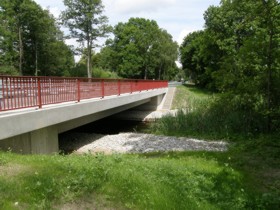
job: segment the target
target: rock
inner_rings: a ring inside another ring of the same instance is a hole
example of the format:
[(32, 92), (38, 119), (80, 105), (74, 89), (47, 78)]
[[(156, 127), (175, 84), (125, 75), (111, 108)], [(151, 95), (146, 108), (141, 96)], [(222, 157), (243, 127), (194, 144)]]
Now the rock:
[(163, 136), (158, 136), (149, 134), (137, 133), (122, 133), (115, 135), (86, 134), (80, 133), (73, 133), (62, 137), (61, 143), (61, 149), (66, 148), (79, 154), (88, 152), (92, 153), (103, 152), (107, 154), (116, 153), (144, 153), (160, 151), (164, 152), (169, 151), (226, 151), (228, 146), (227, 142), (217, 141), (207, 141), (189, 138), (185, 138), (181, 137), (180, 138)]

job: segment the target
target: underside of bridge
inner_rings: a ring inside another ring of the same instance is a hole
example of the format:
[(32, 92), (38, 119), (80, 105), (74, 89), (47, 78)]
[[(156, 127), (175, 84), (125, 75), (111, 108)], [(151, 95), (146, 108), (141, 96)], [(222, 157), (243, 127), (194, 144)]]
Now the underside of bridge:
[(24, 154), (51, 154), (59, 152), (58, 143), (58, 134), (95, 121), (132, 108), (141, 106), (142, 109), (155, 111), (162, 101), (166, 92), (166, 88), (140, 93), (115, 97), (110, 97), (100, 100), (89, 100), (79, 103), (69, 103), (64, 105), (49, 107), (39, 110), (33, 110), (25, 112), (13, 113), (4, 117), (0, 116), (1, 130), (3, 129), (0, 134), (0, 150), (10, 150), (13, 152)]

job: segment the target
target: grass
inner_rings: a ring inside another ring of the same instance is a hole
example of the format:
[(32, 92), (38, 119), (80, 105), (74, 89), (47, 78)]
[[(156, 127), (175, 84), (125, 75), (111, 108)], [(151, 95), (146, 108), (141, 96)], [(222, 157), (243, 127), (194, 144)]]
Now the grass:
[(176, 117), (168, 116), (162, 118), (156, 123), (152, 125), (151, 131), (156, 134), (159, 134), (175, 136), (185, 136), (209, 139), (216, 139), (231, 140), (241, 137), (241, 138), (254, 136), (264, 130), (265, 124), (252, 113), (247, 113), (249, 112), (239, 110), (229, 103), (225, 102), (226, 99), (221, 97), (221, 95), (198, 89), (194, 86), (181, 86), (177, 88), (176, 95), (174, 99), (173, 108), (179, 110)]
[(179, 110), (176, 117), (168, 116), (162, 118), (156, 123), (151, 126), (151, 131), (156, 134), (160, 134), (172, 136), (180, 136), (199, 137), (203, 137), (207, 139), (219, 139), (221, 136), (217, 130), (222, 130), (226, 132), (223, 124), (219, 122), (217, 118), (217, 114), (213, 112), (209, 111), (211, 109), (211, 105), (217, 98), (215, 95), (209, 92), (198, 89), (192, 85), (187, 86), (181, 86), (177, 87), (176, 94), (173, 103), (172, 108)]
[[(129, 209), (190, 209), (194, 210), (215, 209), (279, 209), (280, 205), (280, 161), (279, 157), (280, 151), (280, 143), (278, 134), (262, 135), (229, 135), (224, 138), (231, 142), (231, 148), (226, 152), (183, 152), (153, 153), (137, 155), (120, 155), (116, 154), (108, 156), (102, 154), (92, 155), (88, 154), (82, 155), (55, 155), (51, 156), (37, 155), (19, 155), (8, 152), (0, 152), (0, 209)], [(217, 98), (210, 93), (199, 90), (194, 87), (178, 87), (174, 107), (187, 109), (175, 118), (168, 117), (156, 123), (154, 131), (160, 134), (171, 134), (183, 136), (197, 136), (201, 137), (209, 136), (213, 138), (224, 135), (224, 130), (217, 134), (213, 133), (215, 126), (203, 133), (207, 127), (202, 123), (196, 126), (201, 116), (197, 114), (198, 121), (193, 120), (192, 131), (186, 130), (185, 124), (190, 118), (185, 116), (197, 112), (202, 113), (203, 117), (207, 116), (206, 110), (210, 107), (211, 101)], [(159, 125), (166, 120), (170, 121), (163, 126)], [(219, 118), (212, 118), (213, 124)], [(197, 129), (201, 129), (199, 134)]]
[[(248, 114), (234, 109), (225, 103), (220, 103), (219, 96), (197, 88), (193, 86), (180, 86), (177, 90), (173, 106), (175, 108), (180, 109), (176, 117), (168, 116), (161, 119), (151, 126), (150, 132), (162, 135), (195, 137), (214, 140), (221, 139), (229, 142), (233, 145), (226, 154), (233, 159), (232, 166), (243, 175), (246, 189), (259, 198), (259, 202), (267, 209), (280, 209), (280, 148), (279, 133), (261, 134), (263, 123), (257, 120), (253, 121), (247, 118)], [(226, 158), (221, 158), (220, 162), (226, 162)]]
[(197, 88), (193, 85), (183, 85), (185, 86), (180, 86), (176, 88), (176, 94), (173, 100), (172, 107), (172, 109), (185, 109), (190, 111), (192, 110), (200, 104), (204, 102), (205, 101), (212, 100), (215, 96), (215, 95), (206, 90), (202, 90)]
[[(87, 202), (92, 208), (97, 207), (123, 209), (243, 209), (247, 206), (256, 207), (251, 195), (246, 190), (243, 175), (232, 167), (229, 158), (226, 154), (219, 154), (225, 157), (218, 157), (218, 154), (204, 152), (182, 153), (157, 153), (142, 155), (119, 155), (105, 156), (101, 154), (94, 156), (90, 155), (50, 156), (22, 156), (14, 154), (0, 153), (1, 160), (0, 189), (0, 209), (60, 209), (66, 205), (78, 203), (81, 208), (88, 196), (93, 200)], [(220, 158), (227, 158), (227, 163), (220, 162)]]

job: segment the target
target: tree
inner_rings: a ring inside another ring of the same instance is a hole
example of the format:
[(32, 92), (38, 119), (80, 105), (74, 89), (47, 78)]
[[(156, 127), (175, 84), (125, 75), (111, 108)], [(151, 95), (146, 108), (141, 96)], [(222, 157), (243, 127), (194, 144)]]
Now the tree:
[(0, 2), (0, 19), (2, 24), (0, 26), (0, 71), (6, 74), (14, 74), (15, 70), (22, 75), (44, 75), (63, 76), (74, 64), (74, 58), (72, 52), (62, 39), (63, 35), (57, 26), (55, 18), (50, 14), (48, 10), (44, 10), (38, 5), (34, 1), (28, 0), (21, 1), (17, 0), (13, 0), (7, 1), (5, 0)]
[[(280, 50), (279, 46), (280, 26), (280, 5), (278, 0), (265, 0), (261, 1), (245, 0), (235, 0), (229, 1), (225, 0), (217, 7), (209, 7), (205, 14), (205, 29), (201, 35), (194, 33), (185, 38), (185, 41), (181, 47), (181, 59), (185, 68), (189, 68), (199, 74), (197, 78), (201, 77), (205, 79), (205, 87), (213, 86), (219, 91), (225, 93), (229, 96), (232, 106), (245, 112), (248, 120), (248, 125), (252, 124), (256, 121), (256, 116), (267, 125), (265, 131), (276, 130), (280, 125), (280, 99)], [(202, 69), (198, 68), (199, 61), (202, 61)]]
[(190, 80), (194, 81), (197, 84), (201, 84), (201, 82), (198, 77), (206, 72), (204, 70), (205, 66), (202, 61), (202, 57), (200, 53), (200, 47), (202, 43), (201, 39), (203, 35), (204, 31), (198, 31), (196, 32), (191, 33), (185, 37), (182, 44), (179, 49), (180, 53), (180, 58), (182, 65), (183, 69)]
[[(1, 34), (3, 46), (2, 50), (2, 55), (7, 62), (8, 60), (9, 65), (15, 62), (15, 59), (18, 59), (17, 65), (18, 63), (19, 74), (22, 75), (23, 55), (23, 49), (22, 32), (23, 28), (22, 11), (22, 6), (24, 2), (23, 0), (2, 0), (0, 3), (0, 8), (1, 16), (0, 14), (1, 22)], [(7, 50), (10, 52), (6, 54)]]
[(110, 27), (107, 25), (108, 19), (106, 16), (102, 15), (104, 8), (101, 0), (64, 0), (64, 5), (66, 6), (66, 10), (63, 12), (61, 17), (65, 26), (69, 27), (70, 33), (70, 37), (78, 39), (76, 40), (82, 44), (86, 41), (87, 71), (88, 77), (91, 78), (92, 76), (92, 65), (91, 61), (92, 53), (92, 49), (96, 46), (94, 43), (98, 37), (105, 37), (108, 32), (110, 32)]
[(157, 42), (158, 46), (157, 47), (158, 50), (154, 56), (158, 59), (155, 61), (157, 64), (157, 71), (155, 72), (156, 76), (159, 80), (164, 79), (168, 80), (173, 79), (177, 72), (174, 72), (174, 70), (177, 71), (177, 67), (175, 62), (178, 58), (178, 44), (172, 40), (172, 37), (166, 30), (160, 29), (160, 33)]
[(104, 50), (101, 51), (101, 55), (106, 54), (109, 59), (108, 63), (111, 63), (111, 68), (123, 77), (130, 78), (154, 79), (159, 77), (164, 71), (167, 75), (168, 69), (172, 69), (175, 65), (175, 61), (177, 57), (177, 44), (172, 41), (172, 37), (165, 31), (159, 28), (155, 21), (142, 18), (130, 18), (127, 23), (120, 23), (115, 26), (114, 33), (114, 39), (107, 41), (107, 45)]

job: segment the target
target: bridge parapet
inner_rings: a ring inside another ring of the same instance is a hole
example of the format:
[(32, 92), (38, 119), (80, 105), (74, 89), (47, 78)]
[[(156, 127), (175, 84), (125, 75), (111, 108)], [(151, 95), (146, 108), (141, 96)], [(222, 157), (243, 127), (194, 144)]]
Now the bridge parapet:
[(79, 102), (84, 99), (99, 98), (103, 98), (107, 96), (119, 95), (127, 93), (139, 92), (149, 90), (161, 88), (165, 88), (169, 85), (167, 81), (149, 80), (116, 79), (74, 78), (48, 77), (34, 77), (4, 76), (0, 76), (0, 111), (19, 109), (31, 107), (35, 107), (42, 108), (43, 105), (55, 104), (74, 101), (75, 102)]

